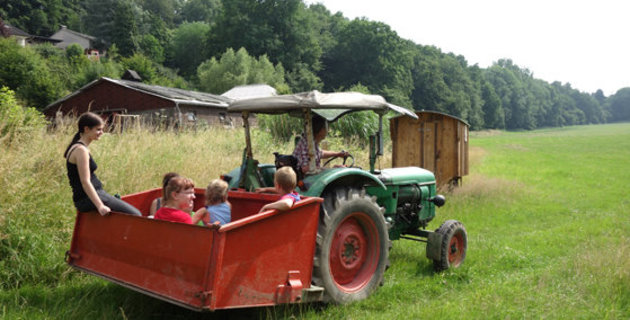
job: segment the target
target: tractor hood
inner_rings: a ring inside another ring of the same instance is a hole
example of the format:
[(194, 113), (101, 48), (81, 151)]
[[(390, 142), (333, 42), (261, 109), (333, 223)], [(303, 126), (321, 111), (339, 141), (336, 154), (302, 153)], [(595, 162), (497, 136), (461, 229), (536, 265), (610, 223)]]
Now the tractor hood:
[(397, 185), (418, 184), (422, 185), (435, 184), (435, 178), (434, 174), (430, 171), (417, 167), (404, 167), (402, 168), (397, 168), (383, 169), (378, 176), (379, 180), (383, 182), (386, 185)]
[(308, 109), (330, 121), (334, 121), (343, 115), (351, 112), (369, 110), (385, 112), (390, 111), (409, 116), (415, 119), (419, 118), (415, 113), (405, 108), (388, 103), (381, 95), (369, 95), (357, 92), (346, 92), (324, 93), (315, 90), (312, 91), (289, 95), (284, 95), (237, 100), (232, 102), (228, 107), (228, 112), (244, 112), (274, 114), (283, 114), (288, 113), (294, 116), (302, 116), (303, 109)]

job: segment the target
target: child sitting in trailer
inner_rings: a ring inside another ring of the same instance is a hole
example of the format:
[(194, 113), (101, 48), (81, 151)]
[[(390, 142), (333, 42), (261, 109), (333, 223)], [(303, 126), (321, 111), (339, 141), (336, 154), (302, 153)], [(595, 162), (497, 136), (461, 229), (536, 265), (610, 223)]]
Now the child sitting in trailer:
[(184, 177), (178, 176), (172, 178), (169, 180), (165, 189), (164, 202), (159, 210), (155, 214), (154, 219), (191, 224), (192, 220), (189, 213), (193, 208), (195, 196), (193, 181)]
[[(149, 218), (153, 218), (157, 210), (158, 210), (162, 207), (164, 200), (164, 195), (153, 200), (150, 207), (149, 214)], [(174, 172), (169, 172), (164, 175), (162, 182), (162, 195), (166, 194), (166, 187), (169, 181), (173, 178), (178, 176), (180, 175)]]
[(192, 218), (192, 223), (196, 224), (201, 220), (207, 226), (215, 224), (222, 225), (229, 223), (231, 220), (231, 205), (227, 199), (228, 185), (226, 181), (219, 179), (215, 179), (210, 182), (206, 189), (205, 195), (206, 199), (206, 203), (204, 207), (195, 212)]
[(296, 173), (291, 167), (286, 166), (277, 170), (274, 176), (274, 182), (275, 192), (284, 195), (279, 200), (265, 205), (261, 208), (260, 212), (273, 209), (281, 210), (281, 211), (290, 209), (294, 203), (301, 200), (299, 194), (294, 191), (297, 181)]

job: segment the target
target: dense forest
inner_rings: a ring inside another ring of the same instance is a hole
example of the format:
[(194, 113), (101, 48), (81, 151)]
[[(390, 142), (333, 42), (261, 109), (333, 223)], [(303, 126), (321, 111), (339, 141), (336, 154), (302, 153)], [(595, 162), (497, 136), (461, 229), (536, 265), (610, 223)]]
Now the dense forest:
[(470, 65), (463, 56), (402, 39), (386, 24), (365, 19), (347, 19), (340, 13), (332, 13), (321, 4), (307, 5), (299, 0), (0, 0), (0, 22), (15, 26), (33, 35), (50, 36), (62, 26), (98, 38), (98, 49), (107, 51), (99, 61), (88, 60), (77, 44), (62, 52), (50, 45), (39, 45), (22, 48), (9, 39), (0, 39), (0, 87), (5, 86), (14, 91), (23, 104), (39, 109), (102, 76), (119, 78), (126, 69), (136, 70), (146, 83), (163, 85), (220, 94), (236, 85), (267, 82), (281, 93), (299, 92), (308, 90), (335, 91), (359, 88), (382, 95), (391, 102), (408, 108), (440, 111), (459, 117), (470, 123), (472, 129), (525, 129), (582, 124), (591, 124), (630, 120), (630, 88), (624, 88), (607, 98), (602, 91), (587, 93), (572, 88), (570, 83), (548, 82), (535, 78), (532, 71), (520, 67), (510, 59), (499, 59), (489, 68)]

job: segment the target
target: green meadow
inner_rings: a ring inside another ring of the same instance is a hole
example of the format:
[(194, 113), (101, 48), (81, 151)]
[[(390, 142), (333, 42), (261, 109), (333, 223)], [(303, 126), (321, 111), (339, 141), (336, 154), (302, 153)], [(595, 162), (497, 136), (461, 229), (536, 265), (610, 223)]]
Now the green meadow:
[[(386, 273), (384, 285), (366, 300), (346, 305), (298, 305), (198, 313), (172, 305), (69, 268), (64, 262), (64, 252), (69, 248), (74, 220), (74, 212), (62, 154), (73, 133), (73, 127), (38, 133), (9, 146), (1, 145), (0, 157), (0, 319), (380, 319), (630, 319), (630, 123), (616, 124), (568, 127), (519, 132), (492, 131), (472, 132), (470, 136), (470, 173), (459, 188), (444, 191), (447, 201), (428, 228), (434, 229), (447, 219), (461, 220), (468, 231), (468, 250), (466, 260), (460, 268), (436, 274), (426, 256), (423, 244), (406, 240), (395, 241), (390, 253), (391, 267)], [(120, 135), (108, 133), (90, 147), (99, 168), (97, 172), (110, 193), (125, 194), (159, 186), (162, 174), (173, 170), (190, 177), (200, 186), (235, 167), (240, 162), (244, 140), (242, 129), (221, 129), (193, 132), (154, 132), (142, 129)], [(254, 130), (255, 156), (262, 162), (271, 162), (273, 150), (286, 153), (292, 149), (290, 144), (273, 140), (267, 133)], [(360, 166), (367, 168), (368, 155), (362, 146), (333, 137), (328, 139), (328, 149), (345, 149), (354, 154)], [(386, 157), (379, 162), (382, 168), (390, 167), (391, 159)]]

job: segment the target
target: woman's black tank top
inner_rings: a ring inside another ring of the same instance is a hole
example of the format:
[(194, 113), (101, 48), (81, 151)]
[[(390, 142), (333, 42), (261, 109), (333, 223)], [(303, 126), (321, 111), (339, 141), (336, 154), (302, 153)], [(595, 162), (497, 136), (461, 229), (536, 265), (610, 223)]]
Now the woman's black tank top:
[[(69, 162), (66, 157), (67, 174), (69, 181), (71, 187), (73, 192), (73, 200), (75, 203), (88, 197), (83, 188), (81, 183), (77, 165)], [(94, 172), (98, 167), (90, 153), (89, 156), (89, 168), (90, 172), (91, 182), (93, 186), (97, 191), (103, 188), (101, 181), (97, 177)], [(81, 141), (76, 143), (84, 145)], [(75, 151), (73, 148), (71, 152)]]

